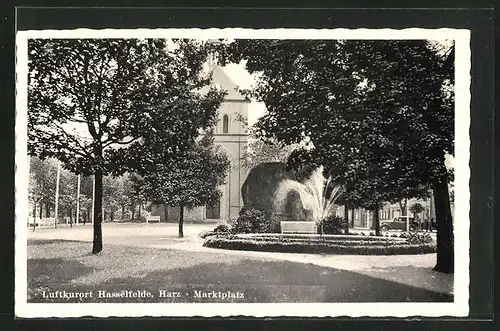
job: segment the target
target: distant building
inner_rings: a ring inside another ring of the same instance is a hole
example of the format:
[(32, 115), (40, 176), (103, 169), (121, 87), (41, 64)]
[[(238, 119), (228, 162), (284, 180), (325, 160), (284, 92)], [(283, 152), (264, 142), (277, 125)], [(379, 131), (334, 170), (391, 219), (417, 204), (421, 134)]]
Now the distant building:
[[(221, 67), (214, 65), (212, 71), (212, 84), (219, 88), (228, 91), (218, 111), (218, 122), (215, 128), (215, 144), (220, 146), (225, 150), (229, 157), (231, 162), (231, 167), (225, 184), (220, 186), (222, 194), (219, 203), (212, 207), (203, 206), (191, 209), (185, 209), (184, 217), (186, 222), (215, 222), (221, 220), (228, 220), (237, 218), (240, 209), (243, 205), (241, 194), (241, 187), (245, 179), (247, 174), (246, 170), (241, 169), (240, 162), (241, 157), (247, 148), (248, 136), (245, 124), (241, 122), (241, 118), (248, 118), (248, 114), (250, 101), (244, 96), (236, 90), (236, 85), (228, 76)], [(153, 205), (151, 209), (151, 215), (160, 215), (160, 222), (177, 222), (179, 215), (179, 208), (165, 205)]]
[[(350, 227), (369, 229), (373, 228), (373, 212), (362, 209), (348, 210), (349, 223)], [(409, 199), (407, 203), (407, 216), (414, 216), (409, 210), (414, 203), (419, 203), (424, 207), (424, 211), (416, 215), (420, 221), (424, 221), (427, 219), (436, 219), (433, 195), (427, 199)], [(391, 204), (387, 203), (379, 212), (379, 220), (385, 220), (392, 219), (395, 217), (404, 215), (398, 203)], [(339, 206), (335, 216), (344, 217), (344, 208)], [(450, 204), (452, 215), (454, 214), (454, 206), (453, 203)]]

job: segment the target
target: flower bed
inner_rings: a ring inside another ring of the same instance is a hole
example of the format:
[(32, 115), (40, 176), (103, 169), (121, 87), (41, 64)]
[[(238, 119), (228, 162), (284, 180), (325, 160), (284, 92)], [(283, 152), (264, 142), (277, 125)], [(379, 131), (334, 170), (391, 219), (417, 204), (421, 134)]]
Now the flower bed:
[(434, 242), (417, 243), (411, 242), (407, 239), (403, 238), (397, 238), (366, 236), (332, 235), (318, 236), (267, 234), (248, 234), (230, 235), (226, 234), (222, 235), (208, 236), (204, 243), (204, 247), (238, 250), (265, 251), (272, 252), (305, 253), (343, 254), (360, 255), (396, 255), (419, 254), (436, 253), (436, 246)]

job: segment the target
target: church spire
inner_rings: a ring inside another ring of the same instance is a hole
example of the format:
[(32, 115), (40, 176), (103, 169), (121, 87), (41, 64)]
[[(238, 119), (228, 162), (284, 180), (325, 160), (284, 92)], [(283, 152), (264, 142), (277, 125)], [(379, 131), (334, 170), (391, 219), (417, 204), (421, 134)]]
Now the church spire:
[[(207, 61), (210, 72), (211, 71), (215, 70), (214, 69), (218, 64), (217, 57), (214, 51), (212, 49), (208, 55)], [(221, 40), (217, 39), (209, 39), (207, 43), (212, 45), (213, 46), (217, 46), (222, 44)]]

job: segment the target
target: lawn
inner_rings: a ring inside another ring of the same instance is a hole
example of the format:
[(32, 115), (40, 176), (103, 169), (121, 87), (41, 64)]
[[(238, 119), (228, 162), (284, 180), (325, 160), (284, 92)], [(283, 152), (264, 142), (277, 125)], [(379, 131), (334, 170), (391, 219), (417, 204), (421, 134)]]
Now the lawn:
[[(104, 251), (97, 255), (90, 254), (90, 247), (88, 242), (38, 239), (30, 239), (28, 243), (28, 302), (263, 302), (436, 302), (453, 301), (453, 296), (410, 286), (353, 272), (308, 264), (262, 258), (222, 254), (215, 252), (194, 252), (178, 250), (133, 247), (121, 245), (107, 245)], [(98, 291), (118, 292), (123, 291), (149, 291), (152, 297), (127, 299), (119, 298), (96, 298)], [(44, 293), (59, 291), (74, 292), (93, 292), (93, 298), (61, 299), (42, 298)], [(228, 291), (243, 293), (245, 298), (237, 297), (224, 299), (196, 297), (195, 290), (208, 293), (212, 291), (224, 293)], [(159, 297), (160, 290), (181, 293), (180, 297)]]

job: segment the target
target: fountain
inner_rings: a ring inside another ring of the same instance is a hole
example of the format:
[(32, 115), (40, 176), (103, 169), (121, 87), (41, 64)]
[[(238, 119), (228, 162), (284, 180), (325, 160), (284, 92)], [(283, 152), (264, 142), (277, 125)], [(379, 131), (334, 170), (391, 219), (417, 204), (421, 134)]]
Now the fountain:
[[(282, 164), (272, 164), (271, 176), (262, 175), (263, 171), (255, 171), (251, 180), (246, 181), (247, 185), (242, 189), (245, 205), (253, 208), (257, 205), (272, 209), (276, 218), (281, 220), (281, 233), (234, 233), (230, 232), (208, 236), (202, 246), (219, 249), (242, 250), (288, 253), (329, 254), (378, 255), (426, 254), (437, 252), (436, 243), (430, 238), (397, 237), (366, 236), (358, 234), (324, 234), (323, 227), (324, 220), (331, 216), (335, 210), (334, 204), (342, 192), (341, 187), (333, 184), (331, 178), (326, 179), (323, 175), (323, 167), (318, 167), (304, 183), (292, 179), (284, 174)], [(318, 237), (314, 228), (316, 224), (321, 224), (321, 231)], [(258, 194), (251, 192), (257, 188), (262, 188)], [(279, 217), (284, 210), (287, 219)]]
[[(276, 211), (282, 211), (289, 197), (291, 192), (296, 192), (299, 196), (304, 209), (310, 214), (311, 221), (319, 225), (334, 212), (334, 205), (342, 190), (340, 186), (332, 184), (331, 177), (327, 178), (323, 177), (323, 166), (320, 166), (312, 173), (309, 179), (302, 183), (295, 180), (287, 179), (283, 180), (279, 185), (276, 191), (275, 196), (274, 203)], [(321, 229), (321, 234), (324, 232)]]

